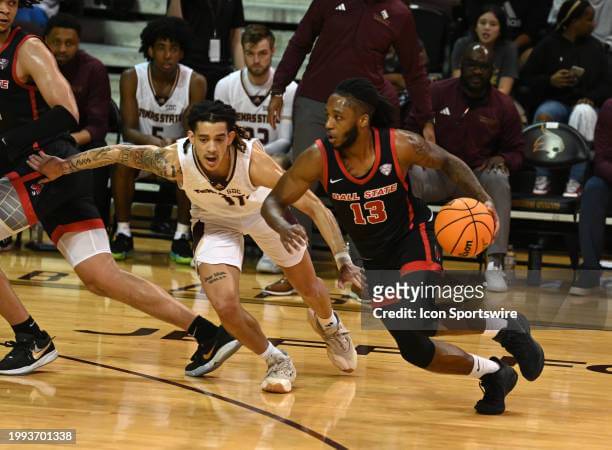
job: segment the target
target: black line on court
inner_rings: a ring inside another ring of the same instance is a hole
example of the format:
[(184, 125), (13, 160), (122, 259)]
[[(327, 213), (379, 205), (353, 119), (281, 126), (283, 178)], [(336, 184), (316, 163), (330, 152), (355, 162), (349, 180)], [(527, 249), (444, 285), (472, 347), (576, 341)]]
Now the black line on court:
[(547, 366), (562, 367), (569, 368), (573, 368), (573, 365), (563, 364), (551, 363), (545, 362), (544, 365)]
[(260, 414), (305, 433), (314, 438), (317, 439), (335, 449), (348, 450), (348, 448), (337, 442), (315, 431), (292, 420), (285, 418), (248, 404), (228, 397), (174, 381), (122, 368), (64, 355), (58, 355), (61, 358), (94, 366), (105, 368), (159, 382), (184, 389), (217, 399), (248, 410)]

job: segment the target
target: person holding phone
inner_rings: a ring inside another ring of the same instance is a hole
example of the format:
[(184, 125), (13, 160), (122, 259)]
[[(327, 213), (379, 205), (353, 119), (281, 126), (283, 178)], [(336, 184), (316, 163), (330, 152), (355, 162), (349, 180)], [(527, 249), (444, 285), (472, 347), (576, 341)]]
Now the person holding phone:
[[(610, 94), (612, 84), (607, 80), (608, 74), (605, 50), (600, 42), (592, 36), (594, 25), (594, 9), (587, 0), (567, 0), (560, 7), (555, 28), (534, 50), (523, 70), (521, 77), (530, 90), (530, 97), (536, 99), (538, 105), (534, 114), (534, 122), (551, 121), (566, 123), (578, 130), (589, 143), (593, 141), (595, 125), (597, 120), (597, 109)], [(568, 197), (577, 197), (581, 194), (587, 163), (573, 165), (563, 196)], [(537, 169), (533, 194), (545, 195), (550, 192), (550, 174), (548, 170)]]

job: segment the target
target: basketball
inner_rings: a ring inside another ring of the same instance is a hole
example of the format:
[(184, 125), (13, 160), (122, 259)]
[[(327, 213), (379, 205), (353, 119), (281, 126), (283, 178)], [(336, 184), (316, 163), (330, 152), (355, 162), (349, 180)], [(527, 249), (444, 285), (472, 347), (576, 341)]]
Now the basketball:
[(490, 244), (493, 238), (495, 224), (492, 216), (484, 204), (472, 198), (459, 198), (451, 201), (440, 210), (436, 218), (434, 227), (436, 238), (441, 247), (450, 255), (464, 257), (473, 257), (484, 251)]

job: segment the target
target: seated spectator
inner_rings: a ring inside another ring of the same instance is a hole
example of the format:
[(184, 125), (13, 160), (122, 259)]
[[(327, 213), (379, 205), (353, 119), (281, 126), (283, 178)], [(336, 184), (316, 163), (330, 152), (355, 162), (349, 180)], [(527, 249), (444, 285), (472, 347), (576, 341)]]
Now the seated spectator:
[[(494, 68), (492, 55), (483, 45), (476, 43), (469, 46), (462, 57), (460, 77), (439, 81), (432, 85), (432, 106), (435, 113), (435, 132), (438, 144), (460, 158), (470, 166), (483, 187), (492, 198), (499, 217), (500, 230), (495, 240), (487, 250), (488, 263), (486, 273), (487, 289), (500, 292), (508, 289), (502, 270), (504, 257), (507, 251), (510, 223), (511, 193), (509, 181), (509, 171), (518, 169), (522, 165), (524, 141), (521, 130), (520, 118), (511, 98), (491, 86), (490, 81)], [(414, 167), (410, 174), (414, 194), (427, 202), (440, 201), (460, 196), (457, 186), (447, 177), (438, 171)]]
[[(65, 14), (58, 14), (48, 21), (44, 34), (45, 42), (55, 57), (61, 72), (71, 85), (78, 106), (80, 117), (78, 130), (70, 134), (75, 144), (81, 151), (106, 145), (105, 138), (108, 128), (109, 109), (111, 100), (110, 84), (106, 68), (100, 61), (79, 48), (81, 32), (81, 26), (75, 17)], [(108, 182), (110, 171), (107, 166), (93, 170), (94, 199), (103, 220), (108, 229), (110, 218), (110, 194), (108, 188)]]
[[(493, 3), (502, 7), (506, 13), (508, 30), (508, 38), (513, 41), (520, 54), (526, 52), (527, 55), (530, 49), (534, 47), (541, 38), (546, 28), (547, 19), (553, 0), (490, 0), (486, 3)], [(464, 0), (467, 23), (475, 23), (476, 17), (480, 15), (482, 0)]]
[[(289, 165), (288, 151), (290, 150), (293, 130), (292, 119), (293, 102), (297, 85), (294, 81), (288, 86), (283, 95), (283, 108), (279, 124), (274, 129), (267, 121), (267, 111), (270, 101), (270, 93), (275, 69), (271, 66), (275, 48), (275, 38), (272, 32), (264, 25), (248, 25), (242, 35), (241, 41), (246, 67), (230, 74), (219, 81), (215, 88), (214, 98), (231, 106), (236, 110), (238, 117), (237, 124), (248, 130), (252, 138), (257, 138), (264, 146), (266, 153), (272, 156), (281, 167), (287, 169)], [(257, 263), (256, 268), (258, 272), (279, 274), (283, 271), (265, 253)]]
[(493, 75), (490, 83), (505, 94), (510, 95), (515, 80), (518, 76), (518, 57), (516, 47), (507, 38), (506, 14), (498, 5), (486, 5), (477, 18), (468, 36), (458, 40), (454, 46), (451, 59), (452, 73), (453, 77), (459, 77), (461, 73), (460, 67), (462, 56), (469, 45), (478, 42), (487, 48), (493, 58)]
[[(534, 50), (525, 66), (521, 77), (530, 90), (530, 96), (539, 103), (534, 115), (534, 122), (554, 121), (568, 124), (576, 129), (587, 141), (592, 142), (597, 115), (596, 109), (608, 96), (610, 88), (607, 82), (607, 67), (605, 51), (601, 43), (592, 37), (594, 10), (586, 0), (567, 0), (560, 8), (555, 29)], [(563, 196), (568, 197), (579, 197), (587, 166), (587, 162), (573, 165)], [(544, 195), (550, 193), (550, 170), (538, 168), (533, 194)]]
[[(147, 60), (122, 73), (120, 80), (120, 105), (124, 139), (132, 144), (163, 147), (171, 144), (186, 134), (184, 123), (184, 115), (190, 104), (204, 101), (206, 94), (206, 81), (204, 77), (179, 63), (188, 47), (190, 36), (189, 28), (184, 20), (174, 17), (162, 17), (148, 23), (141, 34), (141, 51)], [(133, 241), (130, 226), (131, 207), (138, 170), (119, 164), (114, 171), (112, 179), (112, 189), (117, 225), (117, 232), (111, 244), (111, 251), (115, 259), (125, 259), (133, 249)], [(177, 224), (170, 255), (171, 259), (180, 264), (191, 264), (192, 250), (189, 242), (190, 230), (190, 203), (183, 191), (176, 188), (176, 195), (178, 207)]]
[(48, 20), (59, 12), (59, 0), (42, 0), (34, 2), (29, 2), (21, 0), (17, 15), (15, 19), (16, 24), (20, 25), (30, 32), (41, 36), (47, 26)]
[[(595, 12), (595, 16), (594, 20), (595, 24), (593, 35), (608, 47), (608, 51), (612, 51), (612, 3), (608, 0), (588, 0)], [(554, 0), (548, 19), (548, 23), (553, 27), (556, 23), (558, 14), (560, 7), (564, 2), (566, 0)]]
[(595, 11), (595, 22), (596, 24), (592, 35), (598, 39), (607, 46), (608, 52), (612, 51), (612, 3), (608, 0), (589, 0)]
[(600, 263), (605, 243), (605, 225), (607, 212), (612, 206), (612, 99), (608, 99), (602, 106), (596, 126), (594, 146), (595, 147), (594, 176), (587, 181), (582, 198), (581, 205), (579, 228), (580, 245), (583, 261), (580, 273), (576, 281), (570, 290), (570, 294), (583, 296), (588, 295), (600, 285), (601, 269)]

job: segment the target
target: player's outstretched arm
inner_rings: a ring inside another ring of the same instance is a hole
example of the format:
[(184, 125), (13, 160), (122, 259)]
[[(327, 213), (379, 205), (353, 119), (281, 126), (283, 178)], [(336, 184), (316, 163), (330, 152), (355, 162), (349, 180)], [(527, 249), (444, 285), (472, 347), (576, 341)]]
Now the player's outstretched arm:
[(91, 169), (117, 163), (134, 168), (146, 170), (169, 180), (179, 180), (182, 175), (175, 144), (162, 148), (147, 145), (139, 146), (120, 144), (93, 149), (76, 154), (66, 159), (48, 155), (43, 152), (31, 155), (27, 161), (29, 166), (44, 175), (47, 179), (42, 181), (51, 181), (61, 176), (82, 170)]
[[(304, 152), (287, 172), (283, 173), (282, 169), (275, 164), (273, 160), (266, 155), (259, 158), (263, 166), (268, 168), (264, 172), (253, 170), (253, 160), (251, 164), (251, 180), (258, 185), (269, 187), (273, 190), (263, 203), (261, 213), (268, 224), (282, 236), (287, 236), (288, 241), (283, 243), (288, 250), (297, 249), (306, 243), (307, 236), (302, 227), (293, 225), (286, 220), (285, 215), (288, 206), (293, 204), (300, 209), (308, 209), (309, 203), (304, 204), (298, 201), (309, 191), (310, 184), (318, 178), (317, 164), (320, 168), (320, 161), (317, 163), (315, 154), (308, 150)], [(303, 211), (310, 215), (308, 210)]]
[(498, 219), (492, 199), (481, 185), (471, 169), (467, 164), (438, 145), (427, 141), (420, 135), (402, 130), (396, 130), (396, 147), (400, 164), (405, 173), (414, 165), (440, 170), (444, 173), (468, 196), (476, 199), (485, 204), (494, 217), (496, 225), (496, 230), (499, 229)]

